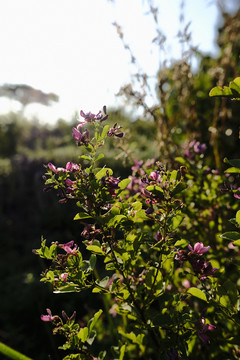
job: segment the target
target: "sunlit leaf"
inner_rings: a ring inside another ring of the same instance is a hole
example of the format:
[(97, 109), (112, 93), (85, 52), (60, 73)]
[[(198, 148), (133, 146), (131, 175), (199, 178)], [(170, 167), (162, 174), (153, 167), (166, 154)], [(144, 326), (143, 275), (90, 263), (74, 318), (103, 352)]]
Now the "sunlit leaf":
[(100, 246), (94, 245), (89, 245), (88, 247), (87, 245), (87, 250), (88, 250), (95, 254), (100, 255), (105, 255), (104, 251), (102, 250)]
[(74, 218), (74, 220), (79, 220), (93, 217), (87, 213), (81, 212), (80, 212), (76, 214)]
[(81, 328), (77, 335), (78, 339), (83, 343), (85, 343), (88, 337), (89, 330), (88, 327), (83, 327), (85, 328)]
[(204, 292), (201, 290), (195, 287), (192, 287), (188, 289), (187, 292), (189, 294), (193, 295), (193, 296), (198, 298), (206, 302), (207, 302), (207, 298)]

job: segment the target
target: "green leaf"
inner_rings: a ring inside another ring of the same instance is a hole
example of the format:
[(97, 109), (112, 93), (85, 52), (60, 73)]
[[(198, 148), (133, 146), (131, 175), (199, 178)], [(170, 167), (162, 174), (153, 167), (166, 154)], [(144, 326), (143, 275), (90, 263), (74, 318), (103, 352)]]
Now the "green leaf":
[(90, 152), (92, 152), (94, 148), (93, 147), (90, 143), (87, 144), (83, 146), (87, 149), (85, 150), (88, 150)]
[(118, 183), (119, 188), (122, 190), (123, 190), (127, 187), (131, 180), (132, 179), (127, 178), (125, 179), (124, 179)]
[(37, 254), (42, 258), (48, 259), (50, 260), (54, 259), (57, 253), (57, 245), (55, 244), (53, 244), (49, 247), (46, 246), (46, 239), (45, 241), (42, 237), (41, 244), (41, 248), (34, 251)]
[(125, 262), (128, 260), (129, 260), (130, 256), (131, 256), (128, 251), (127, 251), (124, 249), (117, 247), (116, 249), (115, 247), (115, 252), (117, 255), (117, 257), (121, 259)]
[(124, 356), (126, 348), (126, 344), (122, 345), (120, 349), (120, 353), (119, 360), (123, 360), (124, 358)]
[(182, 240), (178, 240), (174, 245), (177, 247), (183, 248), (187, 246), (188, 245), (188, 241), (184, 240), (186, 239), (180, 239)]
[(138, 223), (140, 223), (146, 220), (149, 220), (149, 217), (145, 214), (145, 210), (143, 209), (141, 210), (139, 210), (135, 212), (134, 216), (133, 216), (130, 218), (133, 222)]
[(88, 245), (86, 249), (90, 251), (94, 254), (101, 255), (105, 255), (104, 251), (102, 250), (100, 246), (94, 245)]
[(69, 283), (69, 284), (63, 286), (54, 291), (52, 291), (56, 294), (60, 293), (64, 293), (79, 292), (80, 288), (79, 289), (78, 285)]
[(146, 190), (150, 191), (155, 195), (162, 197), (162, 196), (164, 192), (162, 188), (158, 186), (154, 185), (150, 185), (146, 187)]
[(107, 285), (109, 281), (109, 277), (107, 276), (105, 277), (99, 281), (96, 281), (97, 286), (98, 285), (102, 288), (106, 288)]
[(120, 329), (119, 332), (121, 335), (130, 340), (134, 343), (140, 345), (142, 344), (144, 336), (146, 335), (143, 334), (138, 334), (136, 337), (136, 335), (133, 331), (129, 333), (125, 333), (124, 331)]
[(226, 158), (224, 158), (224, 162), (234, 167), (236, 167), (240, 169), (240, 159), (233, 159), (229, 160)]
[(187, 185), (184, 183), (178, 183), (175, 187), (171, 192), (171, 196), (175, 196), (177, 194), (181, 192), (187, 188)]
[(235, 241), (240, 239), (240, 233), (235, 231), (231, 231), (233, 232), (227, 232), (219, 236), (222, 238), (227, 239), (231, 241)]
[(92, 157), (88, 155), (81, 155), (80, 154), (79, 159), (89, 160), (87, 161), (92, 161)]
[(91, 334), (92, 331), (94, 326), (95, 326), (97, 322), (103, 311), (101, 308), (99, 311), (95, 313), (93, 318), (89, 320), (87, 326), (89, 330), (89, 334)]
[(176, 157), (175, 160), (176, 161), (181, 164), (184, 165), (188, 165), (188, 162), (182, 157)]
[(240, 78), (236, 78), (235, 80), (230, 82), (229, 86), (233, 93), (234, 94), (238, 97), (240, 97), (240, 93), (239, 80)]
[(97, 161), (103, 158), (104, 158), (104, 154), (103, 153), (99, 154), (99, 155), (96, 159), (95, 161)]
[(91, 254), (89, 261), (90, 266), (92, 270), (95, 268), (96, 262), (97, 259), (95, 254)]
[(84, 212), (80, 212), (76, 214), (74, 218), (74, 220), (79, 220), (88, 218), (92, 218), (92, 216), (87, 213)]
[(184, 218), (182, 215), (175, 214), (168, 220), (170, 220), (170, 224), (168, 225), (171, 225), (171, 231), (173, 231), (179, 227), (182, 222)]
[(229, 87), (225, 86), (223, 87), (217, 86), (213, 88), (212, 88), (210, 92), (209, 91), (209, 96), (212, 97), (228, 97), (233, 98), (234, 96), (232, 91)]
[(77, 335), (78, 339), (83, 343), (85, 343), (88, 337), (89, 331), (88, 327), (83, 327), (85, 328), (81, 328)]
[(32, 360), (32, 359), (24, 355), (17, 351), (6, 345), (1, 342), (0, 343), (0, 353), (6, 356), (11, 359), (16, 360)]
[(108, 227), (112, 227), (112, 226), (116, 227), (123, 219), (126, 219), (126, 216), (124, 215), (116, 215), (112, 218), (111, 218), (107, 224)]
[(177, 180), (178, 175), (178, 171), (177, 170), (173, 170), (170, 174), (171, 174), (170, 177), (170, 181), (174, 181)]
[(116, 267), (114, 263), (115, 262), (110, 262), (106, 264), (105, 269), (109, 271), (117, 269), (116, 268)]
[(107, 176), (107, 172), (108, 172), (110, 177), (113, 173), (112, 169), (110, 168), (102, 168), (101, 170), (97, 172), (95, 176), (97, 180), (99, 180), (103, 177)]
[(223, 306), (227, 307), (232, 306), (230, 307), (234, 307), (237, 305), (238, 295), (238, 291), (237, 287), (234, 282), (233, 282), (229, 279), (228, 278), (218, 289), (218, 294), (220, 297), (220, 302)]
[(210, 91), (209, 96), (225, 97), (229, 97), (233, 99), (240, 99), (240, 77), (235, 78), (231, 83), (230, 81), (229, 87), (226, 86), (222, 87), (219, 86), (215, 87)]
[(195, 287), (192, 287), (188, 289), (187, 292), (189, 294), (193, 295), (193, 296), (198, 298), (206, 302), (207, 302), (207, 298), (204, 292), (199, 289)]
[(238, 210), (236, 214), (236, 221), (240, 227), (240, 210)]
[(109, 125), (105, 125), (102, 132), (101, 136), (101, 140), (105, 139), (105, 138), (110, 127)]
[(236, 167), (233, 167), (229, 168), (226, 170), (225, 169), (225, 173), (240, 173), (240, 168)]
[(233, 245), (238, 246), (240, 246), (240, 239), (235, 241), (234, 240)]

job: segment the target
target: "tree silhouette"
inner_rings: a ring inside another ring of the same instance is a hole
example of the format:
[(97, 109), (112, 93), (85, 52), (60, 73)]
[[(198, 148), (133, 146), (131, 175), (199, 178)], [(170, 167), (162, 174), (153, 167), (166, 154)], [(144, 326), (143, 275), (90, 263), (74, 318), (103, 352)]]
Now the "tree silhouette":
[(30, 104), (33, 103), (38, 103), (46, 106), (50, 106), (53, 102), (58, 102), (59, 98), (56, 94), (52, 93), (45, 93), (42, 91), (34, 88), (28, 85), (22, 84), (5, 84), (1, 86), (0, 87), (0, 96), (3, 97), (7, 97), (14, 100), (18, 101), (21, 103), (23, 108), (22, 111), (24, 111), (25, 107)]

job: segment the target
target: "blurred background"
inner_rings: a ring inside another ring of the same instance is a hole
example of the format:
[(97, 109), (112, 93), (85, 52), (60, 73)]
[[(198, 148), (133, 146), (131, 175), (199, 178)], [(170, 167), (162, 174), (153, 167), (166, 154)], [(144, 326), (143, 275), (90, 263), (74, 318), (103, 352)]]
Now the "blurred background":
[[(79, 153), (71, 134), (79, 116), (79, 110), (97, 112), (107, 104), (110, 123), (118, 122), (126, 133), (125, 139), (115, 148), (110, 140), (105, 150), (105, 157), (101, 165), (108, 164), (117, 176), (129, 176), (134, 160), (157, 158), (174, 168), (174, 156), (181, 154), (184, 145), (194, 139), (207, 144), (207, 162), (211, 168), (222, 171), (224, 157), (232, 158), (239, 157), (239, 103), (229, 104), (228, 100), (209, 100), (208, 93), (213, 86), (226, 84), (235, 77), (240, 76), (240, 0), (157, 1), (145, 0), (76, 0), (64, 1), (8, 0), (0, 3), (0, 42), (1, 46), (0, 69), (0, 212), (1, 253), (0, 264), (1, 281), (0, 336), (1, 341), (35, 359), (60, 359), (57, 349), (57, 341), (51, 334), (51, 327), (41, 322), (40, 316), (48, 306), (55, 314), (63, 309), (70, 315), (75, 308), (81, 317), (97, 300), (96, 296), (74, 294), (53, 295), (48, 287), (39, 281), (41, 272), (45, 270), (45, 265), (31, 250), (40, 247), (41, 236), (60, 243), (80, 239), (79, 225), (71, 221), (76, 211), (69, 204), (59, 205), (54, 194), (43, 192), (44, 165), (51, 161), (58, 166), (65, 165), (67, 161), (77, 161)], [(88, 308), (85, 300), (88, 296)]]

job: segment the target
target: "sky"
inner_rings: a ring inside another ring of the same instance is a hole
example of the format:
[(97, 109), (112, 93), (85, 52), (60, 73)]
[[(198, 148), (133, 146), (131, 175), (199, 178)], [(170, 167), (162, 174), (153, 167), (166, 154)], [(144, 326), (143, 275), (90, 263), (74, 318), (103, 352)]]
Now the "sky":
[[(151, 41), (156, 35), (156, 25), (148, 12), (147, 1), (141, 0), (73, 0), (1, 0), (0, 5), (0, 84), (26, 84), (47, 93), (52, 92), (59, 96), (59, 102), (49, 107), (34, 104), (26, 107), (25, 115), (30, 118), (35, 116), (46, 122), (53, 122), (60, 118), (70, 120), (80, 110), (96, 112), (104, 105), (115, 107), (122, 104), (122, 99), (115, 96), (121, 86), (131, 81), (131, 74), (136, 73), (138, 68), (150, 75), (156, 74), (159, 64), (164, 58), (179, 57), (180, 53), (176, 35), (179, 29), (179, 18), (180, 0), (161, 0), (155, 1), (159, 8), (159, 27), (167, 37), (166, 46), (166, 52), (161, 52)], [(217, 48), (214, 44), (216, 26), (219, 16), (216, 6), (209, 0), (185, 0), (185, 24), (191, 21), (190, 29), (192, 32), (193, 44), (198, 45), (200, 50), (207, 53), (216, 54)], [(129, 53), (124, 47), (113, 25), (115, 21), (121, 26), (124, 34), (124, 41), (129, 44), (137, 60), (136, 67), (131, 64)], [(21, 109), (20, 104), (6, 98), (0, 98), (0, 113)]]

